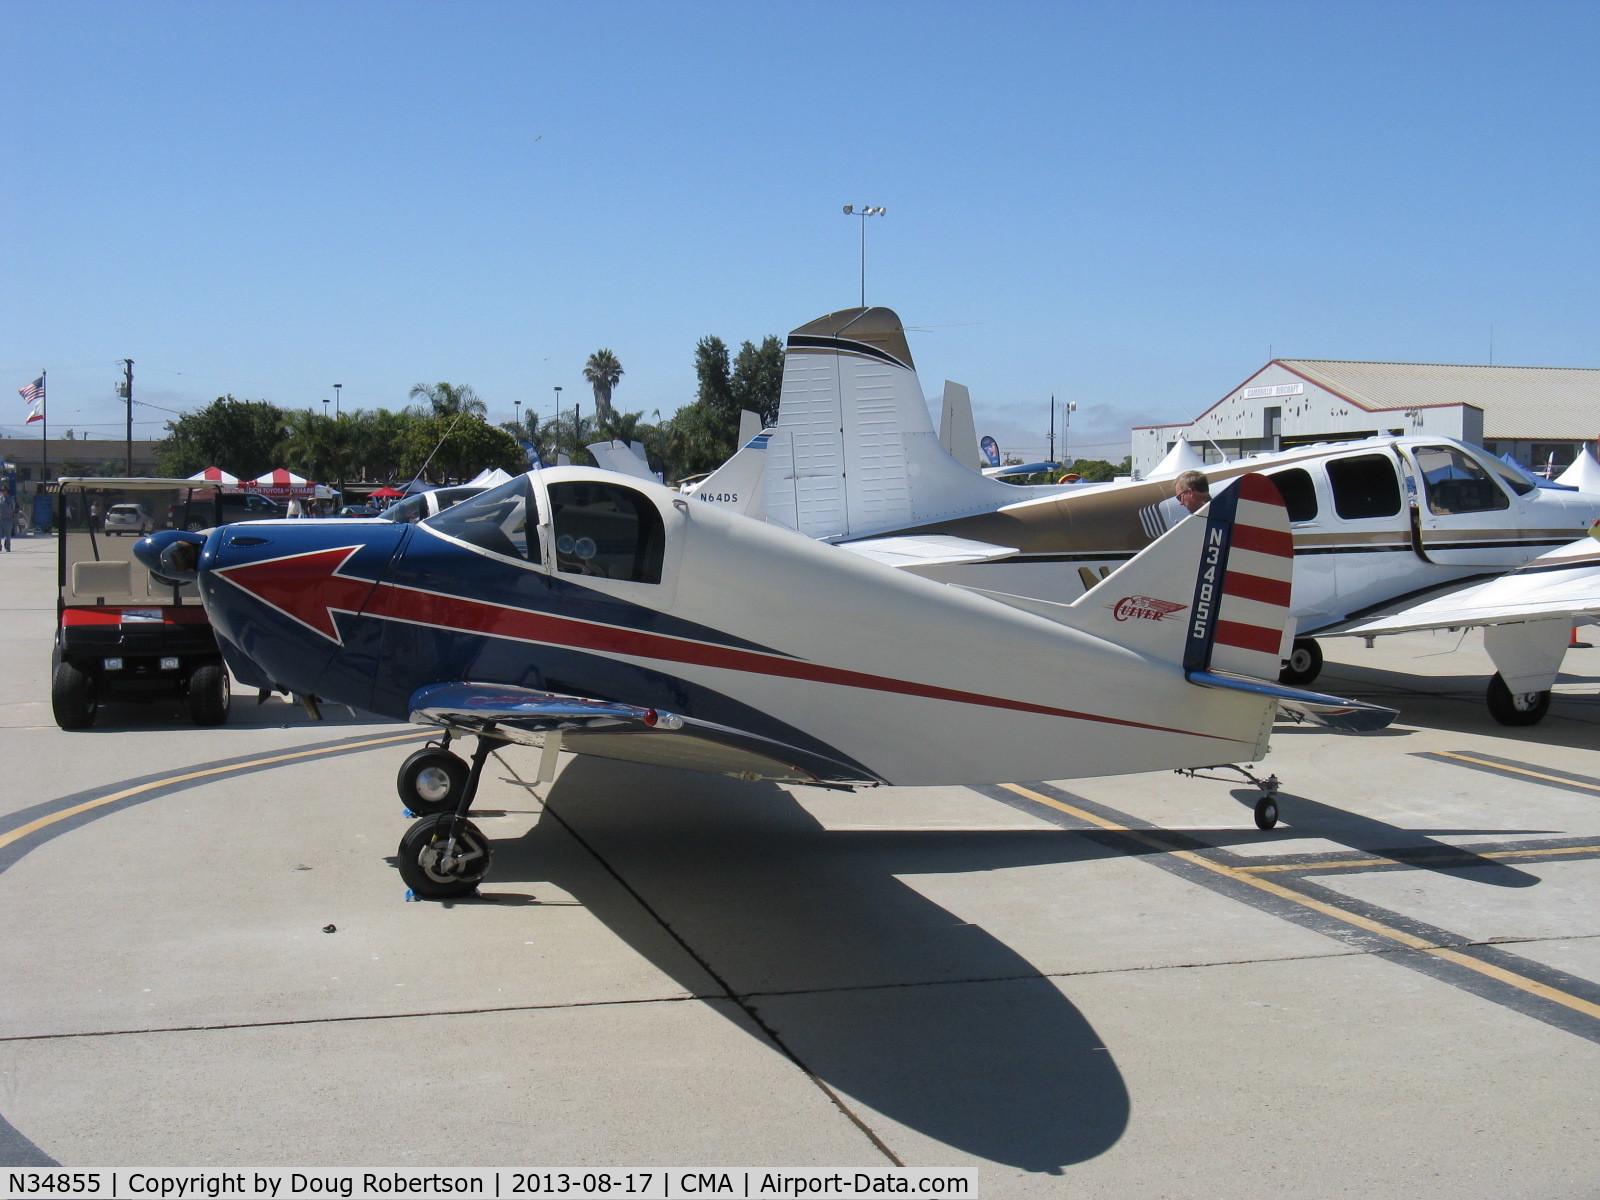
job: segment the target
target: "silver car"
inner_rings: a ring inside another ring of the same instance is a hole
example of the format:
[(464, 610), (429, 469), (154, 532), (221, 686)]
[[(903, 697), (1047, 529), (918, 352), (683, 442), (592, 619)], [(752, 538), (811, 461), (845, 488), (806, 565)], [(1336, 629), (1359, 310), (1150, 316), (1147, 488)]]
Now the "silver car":
[(122, 535), (131, 533), (140, 536), (151, 533), (154, 527), (152, 517), (142, 505), (134, 503), (118, 503), (110, 506), (105, 515), (103, 522), (104, 533)]

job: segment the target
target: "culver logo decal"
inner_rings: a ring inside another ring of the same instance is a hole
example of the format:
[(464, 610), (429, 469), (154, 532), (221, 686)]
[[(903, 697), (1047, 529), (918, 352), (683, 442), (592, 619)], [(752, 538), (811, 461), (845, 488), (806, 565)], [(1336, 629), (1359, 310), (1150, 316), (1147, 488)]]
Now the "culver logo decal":
[(1159, 621), (1189, 606), (1169, 601), (1145, 596), (1128, 596), (1122, 598), (1112, 607), (1114, 618), (1119, 622), (1134, 619)]

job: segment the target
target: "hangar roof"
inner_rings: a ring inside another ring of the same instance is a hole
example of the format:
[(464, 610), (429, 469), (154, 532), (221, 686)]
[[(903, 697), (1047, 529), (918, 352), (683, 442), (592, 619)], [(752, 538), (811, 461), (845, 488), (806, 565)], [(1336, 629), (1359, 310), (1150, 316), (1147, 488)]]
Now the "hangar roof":
[(1490, 439), (1589, 439), (1600, 435), (1600, 369), (1428, 364), (1278, 359), (1278, 364), (1363, 408), (1381, 410), (1457, 404), (1473, 405), (1484, 412), (1483, 437)]

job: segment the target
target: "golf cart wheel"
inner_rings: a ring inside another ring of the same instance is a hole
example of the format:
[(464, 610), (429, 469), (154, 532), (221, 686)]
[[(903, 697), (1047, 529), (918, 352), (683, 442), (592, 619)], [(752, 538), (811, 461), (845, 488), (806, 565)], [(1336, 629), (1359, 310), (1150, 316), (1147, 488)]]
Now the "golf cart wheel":
[(1550, 702), (1550, 690), (1520, 693), (1512, 693), (1501, 675), (1497, 672), (1489, 682), (1486, 694), (1487, 708), (1496, 721), (1506, 726), (1530, 726), (1542, 720), (1547, 713)]
[(471, 822), (450, 814), (437, 814), (425, 817), (413, 824), (401, 840), (397, 856), (401, 877), (417, 897), (427, 899), (449, 899), (470, 895), (487, 872), (493, 854), (486, 838)]
[(231, 697), (227, 671), (221, 663), (206, 663), (196, 668), (189, 677), (188, 698), (191, 718), (196, 726), (215, 726), (223, 724), (227, 719)]
[(92, 677), (69, 662), (63, 661), (56, 666), (52, 679), (52, 708), (58, 727), (68, 730), (87, 728), (94, 723), (97, 711), (95, 683)]
[(1279, 683), (1290, 686), (1303, 686), (1315, 680), (1323, 667), (1323, 656), (1317, 641), (1310, 638), (1294, 639), (1291, 650), (1280, 671)]
[(410, 755), (402, 765), (396, 780), (397, 792), (404, 805), (413, 813), (424, 815), (454, 812), (469, 775), (469, 767), (463, 760), (443, 750), (425, 748)]

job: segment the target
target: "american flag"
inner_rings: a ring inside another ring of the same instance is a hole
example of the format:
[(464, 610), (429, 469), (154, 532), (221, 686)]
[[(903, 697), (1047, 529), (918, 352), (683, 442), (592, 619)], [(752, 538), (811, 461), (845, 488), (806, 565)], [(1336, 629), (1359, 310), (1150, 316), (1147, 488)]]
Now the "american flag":
[(30, 404), (45, 398), (45, 377), (42, 375), (31, 383), (19, 389), (19, 393), (25, 402)]

